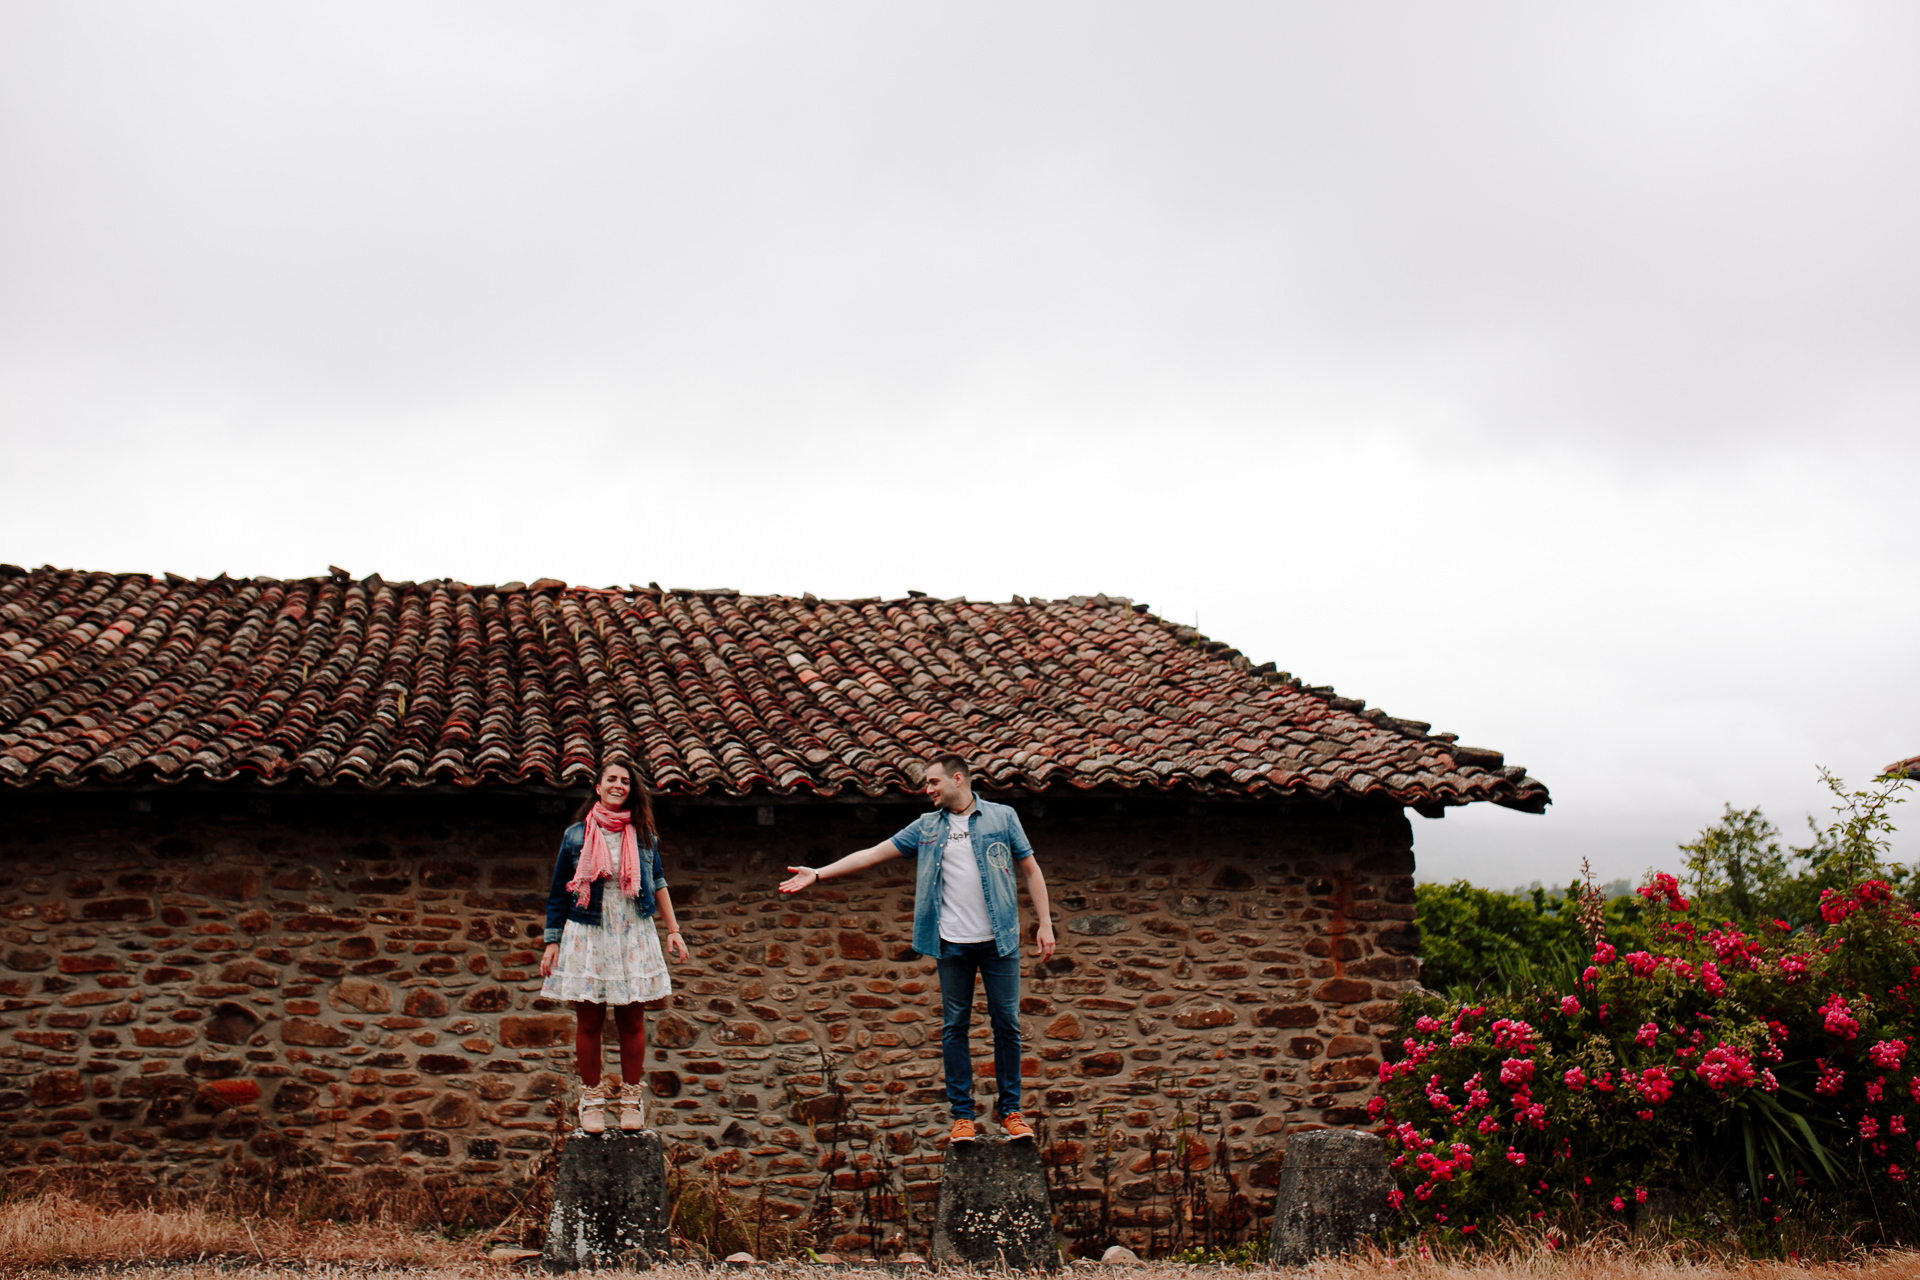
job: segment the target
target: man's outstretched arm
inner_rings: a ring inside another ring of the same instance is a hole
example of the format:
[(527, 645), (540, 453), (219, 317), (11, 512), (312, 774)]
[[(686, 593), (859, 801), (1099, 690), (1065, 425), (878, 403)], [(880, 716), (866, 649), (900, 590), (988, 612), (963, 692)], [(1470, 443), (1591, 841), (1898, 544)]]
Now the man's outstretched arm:
[(820, 880), (848, 875), (902, 856), (897, 846), (889, 839), (870, 848), (851, 853), (821, 868), (790, 866), (786, 869), (795, 874), (777, 886), (782, 894), (794, 894), (811, 887)]
[(1037, 857), (1030, 855), (1018, 861), (1029, 897), (1033, 904), (1038, 922), (1036, 936), (1041, 962), (1049, 959), (1055, 951), (1056, 939), (1051, 917), (1048, 891)]

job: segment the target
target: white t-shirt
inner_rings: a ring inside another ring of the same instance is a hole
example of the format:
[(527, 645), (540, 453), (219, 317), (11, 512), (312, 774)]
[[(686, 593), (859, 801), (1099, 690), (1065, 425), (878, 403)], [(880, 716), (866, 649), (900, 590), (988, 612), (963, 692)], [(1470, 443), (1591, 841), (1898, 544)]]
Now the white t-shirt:
[(990, 942), (994, 935), (989, 921), (980, 873), (973, 849), (968, 815), (948, 813), (949, 830), (942, 860), (940, 911), (940, 935), (943, 940), (959, 943)]

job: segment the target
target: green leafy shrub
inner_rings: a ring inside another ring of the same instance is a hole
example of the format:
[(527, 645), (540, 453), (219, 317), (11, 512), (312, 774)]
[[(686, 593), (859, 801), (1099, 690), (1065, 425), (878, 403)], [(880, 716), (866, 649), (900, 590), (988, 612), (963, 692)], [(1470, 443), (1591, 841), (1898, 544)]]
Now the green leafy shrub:
[[(1784, 846), (1778, 829), (1759, 808), (1726, 807), (1721, 819), (1678, 847), (1685, 861), (1678, 877), (1697, 917), (1752, 926), (1783, 920), (1793, 929), (1818, 924), (1820, 894), (1878, 875), (1907, 897), (1920, 896), (1920, 869), (1881, 865), (1879, 855), (1892, 828), (1887, 802), (1897, 779), (1875, 790), (1851, 792), (1823, 769), (1820, 776), (1835, 793), (1837, 820), (1824, 827), (1809, 818), (1809, 839), (1801, 846)], [(1585, 965), (1588, 946), (1577, 912), (1585, 891), (1578, 880), (1563, 891), (1502, 892), (1460, 881), (1417, 885), (1416, 919), (1421, 933), (1422, 984), (1461, 1001), (1501, 994), (1518, 995), (1543, 985), (1569, 989)], [(1603, 904), (1605, 932), (1623, 952), (1652, 944), (1641, 930), (1642, 902), (1637, 896), (1608, 897)]]
[(1173, 1253), (1168, 1260), (1177, 1263), (1205, 1266), (1234, 1266), (1245, 1270), (1265, 1261), (1268, 1242), (1264, 1239), (1255, 1239), (1232, 1245), (1216, 1246), (1193, 1245)]
[[(1564, 893), (1549, 894), (1538, 886), (1525, 894), (1486, 889), (1460, 879), (1450, 883), (1423, 883), (1416, 887), (1416, 920), (1421, 935), (1422, 984), (1465, 1001), (1477, 996), (1524, 991), (1541, 984), (1569, 985), (1583, 968), (1590, 948), (1576, 913), (1582, 890), (1577, 881)], [(1642, 902), (1635, 896), (1608, 900), (1603, 907), (1609, 931), (1616, 936), (1636, 935)]]
[(1744, 1207), (1758, 1245), (1793, 1215), (1822, 1217), (1838, 1230), (1893, 1240), (1920, 1239), (1920, 1205), (1913, 1173), (1920, 1160), (1920, 914), (1898, 893), (1880, 865), (1896, 781), (1873, 791), (1847, 795), (1822, 874), (1841, 880), (1814, 899), (1816, 923), (1797, 929), (1784, 917), (1760, 926), (1703, 916), (1675, 876), (1659, 872), (1641, 887), (1640, 944), (1626, 950), (1609, 939), (1601, 905), (1590, 896), (1581, 911), (1591, 960), (1572, 980), (1473, 1001), (1415, 993), (1405, 1003), (1402, 1057), (1381, 1067), (1382, 1092), (1372, 1104), (1394, 1154), (1398, 1200), (1411, 1230), (1472, 1240), (1548, 1219), (1573, 1230), (1626, 1219), (1643, 1205)]

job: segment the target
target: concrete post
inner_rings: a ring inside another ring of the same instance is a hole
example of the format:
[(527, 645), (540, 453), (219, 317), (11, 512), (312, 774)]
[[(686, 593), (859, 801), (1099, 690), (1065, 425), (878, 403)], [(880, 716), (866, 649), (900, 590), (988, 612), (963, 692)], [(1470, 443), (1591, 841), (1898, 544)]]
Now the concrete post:
[(931, 1244), (931, 1261), (936, 1265), (982, 1267), (1005, 1266), (1013, 1270), (1057, 1270), (1061, 1263), (1052, 1223), (1050, 1197), (1036, 1141), (979, 1141), (948, 1146), (945, 1160)]
[(1394, 1184), (1386, 1163), (1384, 1141), (1377, 1135), (1359, 1130), (1334, 1128), (1297, 1133), (1289, 1137), (1277, 1190), (1269, 1260), (1276, 1266), (1302, 1266), (1317, 1256), (1350, 1252), (1361, 1240), (1387, 1227), (1394, 1214), (1386, 1199)]
[(542, 1262), (550, 1272), (616, 1266), (629, 1261), (643, 1264), (666, 1258), (668, 1247), (666, 1172), (662, 1140), (657, 1132), (625, 1133), (610, 1131), (599, 1136), (572, 1133), (562, 1150)]

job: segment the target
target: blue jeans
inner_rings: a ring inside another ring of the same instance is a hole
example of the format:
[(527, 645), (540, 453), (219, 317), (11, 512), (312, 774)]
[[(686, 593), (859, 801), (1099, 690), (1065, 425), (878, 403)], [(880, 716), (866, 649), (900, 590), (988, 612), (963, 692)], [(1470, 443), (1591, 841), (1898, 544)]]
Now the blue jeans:
[(972, 1059), (968, 1043), (976, 973), (985, 989), (994, 1043), (994, 1062), (998, 1093), (996, 1119), (1020, 1110), (1019, 958), (999, 956), (995, 942), (959, 943), (942, 940), (937, 965), (942, 997), (943, 1019), (942, 1048), (947, 1097), (954, 1118), (975, 1118)]

